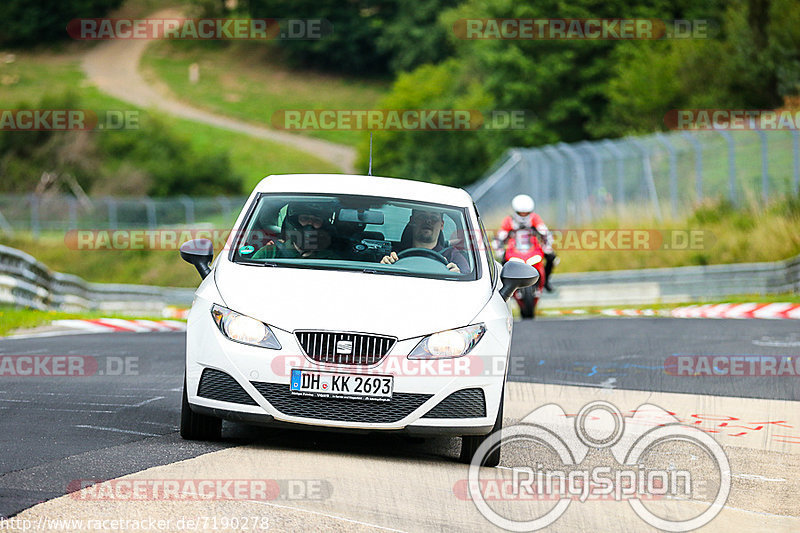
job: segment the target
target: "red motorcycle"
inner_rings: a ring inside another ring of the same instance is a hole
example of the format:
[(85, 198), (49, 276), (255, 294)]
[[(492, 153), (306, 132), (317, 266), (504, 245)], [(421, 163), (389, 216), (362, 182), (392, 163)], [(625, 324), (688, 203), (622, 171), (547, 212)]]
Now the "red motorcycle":
[(534, 228), (514, 230), (510, 232), (505, 244), (504, 251), (502, 244), (496, 242), (495, 249), (498, 256), (502, 257), (504, 263), (510, 261), (517, 261), (525, 263), (536, 268), (540, 276), (537, 284), (514, 291), (514, 297), (519, 307), (522, 318), (527, 319), (535, 319), (535, 310), (545, 285), (544, 259), (545, 255), (539, 239), (540, 235)]

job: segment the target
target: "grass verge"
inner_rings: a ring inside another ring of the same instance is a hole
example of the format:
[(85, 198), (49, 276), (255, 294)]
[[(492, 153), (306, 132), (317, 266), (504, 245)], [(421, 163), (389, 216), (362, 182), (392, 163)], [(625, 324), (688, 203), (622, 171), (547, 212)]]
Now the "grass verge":
[[(352, 79), (306, 71), (289, 70), (272, 57), (274, 50), (262, 43), (234, 43), (226, 46), (215, 43), (177, 43), (165, 41), (149, 46), (141, 62), (146, 78), (165, 83), (178, 98), (199, 107), (261, 125), (272, 127), (271, 117), (277, 110), (328, 109), (373, 109), (389, 89), (389, 82)], [(326, 140), (355, 146), (367, 133), (356, 131), (324, 131), (314, 130), (306, 133)], [(200, 76), (197, 83), (189, 83), (188, 71), (191, 64), (199, 65)]]

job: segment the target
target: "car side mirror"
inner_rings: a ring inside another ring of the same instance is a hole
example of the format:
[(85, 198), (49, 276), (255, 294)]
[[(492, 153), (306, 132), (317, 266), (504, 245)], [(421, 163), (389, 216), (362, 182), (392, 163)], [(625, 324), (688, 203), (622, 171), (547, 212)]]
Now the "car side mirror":
[(180, 248), (180, 255), (183, 260), (195, 266), (202, 279), (204, 279), (211, 273), (210, 265), (213, 259), (214, 254), (214, 250), (212, 241), (208, 239), (196, 239), (185, 242)]
[(500, 273), (500, 277), (502, 285), (499, 291), (502, 298), (507, 302), (516, 290), (522, 288), (536, 284), (539, 280), (539, 274), (536, 269), (524, 263), (516, 261), (510, 261), (505, 264)]

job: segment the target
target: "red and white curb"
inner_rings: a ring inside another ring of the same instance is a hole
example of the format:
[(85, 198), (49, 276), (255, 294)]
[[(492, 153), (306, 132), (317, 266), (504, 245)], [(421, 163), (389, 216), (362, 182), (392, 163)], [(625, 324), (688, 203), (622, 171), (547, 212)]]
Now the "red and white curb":
[[(605, 316), (627, 317), (656, 316), (678, 318), (754, 319), (800, 319), (800, 304), (790, 303), (725, 303), (719, 304), (690, 305), (678, 307), (673, 309), (646, 309), (628, 308), (624, 309), (608, 308), (598, 310), (595, 312)], [(594, 314), (582, 309), (564, 310), (552, 309), (543, 309), (540, 314), (547, 316), (574, 315), (587, 315)]]
[(57, 320), (52, 322), (53, 326), (70, 328), (92, 333), (127, 332), (134, 332), (138, 333), (147, 332), (174, 332), (186, 330), (186, 323), (178, 321), (172, 320), (150, 321), (152, 320), (131, 320), (121, 319), (104, 318), (100, 319), (79, 319)]
[(786, 303), (746, 303), (734, 304), (727, 303), (723, 304), (716, 304), (696, 305), (681, 307), (672, 310), (670, 316), (678, 318), (710, 318), (749, 319), (753, 318), (764, 319), (800, 319), (800, 304)]

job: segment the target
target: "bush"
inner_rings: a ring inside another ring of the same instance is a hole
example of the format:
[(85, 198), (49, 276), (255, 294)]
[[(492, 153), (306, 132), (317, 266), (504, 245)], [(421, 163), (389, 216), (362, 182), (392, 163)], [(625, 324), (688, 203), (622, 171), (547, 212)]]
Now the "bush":
[[(90, 192), (94, 189), (104, 194), (197, 195), (238, 194), (242, 192), (242, 179), (233, 173), (227, 152), (195, 153), (189, 141), (177, 136), (164, 121), (145, 115), (140, 119), (140, 129), (119, 131), (72, 131), (68, 132), (36, 131), (30, 132), (0, 131), (0, 192), (30, 192), (34, 190), (44, 172), (60, 175), (71, 174), (85, 191)], [(35, 107), (21, 102), (15, 109), (81, 109), (80, 101), (74, 94), (69, 93), (54, 97), (45, 97)]]

